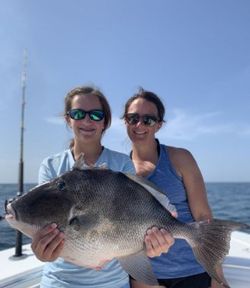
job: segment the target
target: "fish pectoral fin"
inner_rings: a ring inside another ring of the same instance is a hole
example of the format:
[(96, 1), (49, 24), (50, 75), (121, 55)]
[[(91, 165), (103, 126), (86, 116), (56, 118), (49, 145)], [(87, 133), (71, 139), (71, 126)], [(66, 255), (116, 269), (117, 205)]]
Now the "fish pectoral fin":
[(124, 257), (117, 258), (123, 269), (136, 280), (143, 283), (150, 285), (159, 285), (157, 280), (152, 270), (152, 267), (148, 258), (143, 250), (138, 253), (129, 255)]

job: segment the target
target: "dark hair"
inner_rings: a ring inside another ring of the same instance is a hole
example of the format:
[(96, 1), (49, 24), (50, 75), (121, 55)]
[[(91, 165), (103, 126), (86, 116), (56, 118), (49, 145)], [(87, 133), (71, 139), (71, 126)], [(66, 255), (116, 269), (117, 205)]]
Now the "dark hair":
[(164, 118), (165, 114), (165, 108), (161, 100), (155, 93), (148, 91), (144, 90), (143, 88), (139, 88), (138, 92), (133, 95), (133, 96), (129, 98), (125, 104), (124, 112), (122, 118), (125, 118), (125, 116), (127, 113), (130, 106), (134, 100), (139, 99), (139, 98), (144, 99), (154, 104), (155, 104), (156, 107), (158, 112), (159, 121), (161, 122), (165, 122)]
[[(66, 116), (68, 111), (72, 108), (72, 101), (75, 95), (83, 95), (96, 96), (99, 100), (101, 104), (102, 108), (104, 112), (104, 126), (103, 133), (110, 127), (111, 123), (112, 116), (111, 115), (111, 109), (109, 104), (106, 98), (102, 92), (98, 89), (96, 87), (90, 86), (79, 86), (69, 91), (65, 97), (64, 102), (64, 116)], [(74, 138), (70, 143), (70, 147), (71, 149), (74, 145)]]

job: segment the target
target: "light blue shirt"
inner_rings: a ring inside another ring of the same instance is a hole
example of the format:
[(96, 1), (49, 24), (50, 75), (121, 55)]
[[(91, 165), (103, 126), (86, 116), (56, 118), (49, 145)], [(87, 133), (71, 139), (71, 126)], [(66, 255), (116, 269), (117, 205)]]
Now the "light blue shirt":
[[(78, 288), (82, 287), (89, 288), (125, 288), (129, 287), (129, 278), (127, 273), (122, 268), (117, 260), (113, 260), (106, 265), (102, 270), (95, 270), (75, 265), (65, 261), (61, 258), (59, 258), (55, 261), (46, 263), (43, 271), (43, 275), (41, 283), (41, 288), (56, 288), (61, 287)], [(61, 153), (54, 155), (43, 160), (39, 172), (39, 182), (40, 184), (59, 176), (72, 168), (75, 162), (71, 151), (68, 149)], [(128, 156), (122, 153), (114, 151), (104, 148), (99, 158), (95, 164), (97, 166), (104, 164), (106, 164), (108, 168), (115, 171), (128, 172), (135, 175), (135, 170), (132, 162)]]

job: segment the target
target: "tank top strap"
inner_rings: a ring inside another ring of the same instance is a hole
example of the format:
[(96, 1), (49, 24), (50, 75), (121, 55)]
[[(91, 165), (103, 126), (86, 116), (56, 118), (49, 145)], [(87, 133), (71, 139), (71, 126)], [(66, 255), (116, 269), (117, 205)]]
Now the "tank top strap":
[(171, 174), (179, 180), (177, 181), (181, 181), (182, 179), (178, 174), (176, 170), (172, 164), (170, 160), (168, 149), (168, 146), (160, 143), (158, 139), (156, 139), (159, 153), (159, 158), (155, 168), (153, 172), (149, 174), (147, 178), (150, 179), (154, 178), (159, 172), (160, 171), (164, 171), (164, 173)]
[(169, 158), (167, 146), (163, 144), (160, 144), (159, 140), (157, 139), (156, 138), (158, 152), (159, 158), (157, 163), (156, 168), (155, 170), (161, 167), (162, 166), (171, 166), (171, 163)]

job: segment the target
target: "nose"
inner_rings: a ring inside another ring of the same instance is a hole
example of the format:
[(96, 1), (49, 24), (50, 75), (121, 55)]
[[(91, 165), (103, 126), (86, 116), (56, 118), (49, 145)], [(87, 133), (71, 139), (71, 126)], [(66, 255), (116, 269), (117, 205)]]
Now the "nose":
[(82, 119), (83, 122), (87, 122), (88, 123), (92, 122), (92, 121), (88, 113), (87, 113), (84, 119)]
[(138, 122), (137, 122), (135, 126), (137, 127), (143, 125), (143, 119), (141, 117)]

